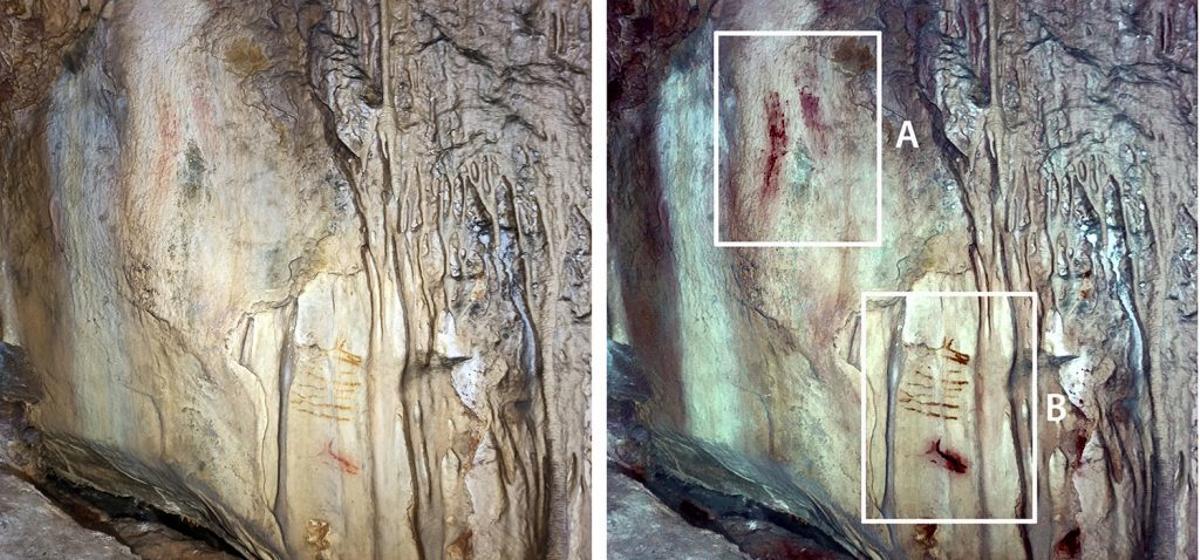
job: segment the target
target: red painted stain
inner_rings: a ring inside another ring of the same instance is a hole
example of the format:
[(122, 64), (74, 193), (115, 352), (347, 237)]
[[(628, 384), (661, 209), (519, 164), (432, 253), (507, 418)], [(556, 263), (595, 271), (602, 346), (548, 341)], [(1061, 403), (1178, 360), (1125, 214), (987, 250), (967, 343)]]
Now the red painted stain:
[(216, 136), (214, 124), (214, 109), (208, 98), (204, 95), (204, 91), (199, 87), (195, 87), (191, 102), (194, 120), (201, 133), (204, 138), (212, 138)]
[(961, 474), (967, 472), (968, 465), (965, 459), (959, 454), (953, 450), (941, 448), (941, 440), (940, 438), (932, 442), (926, 454), (931, 456), (931, 462), (939, 465), (949, 471)]
[(360, 467), (345, 455), (334, 451), (332, 447), (332, 439), (325, 444), (324, 453), (335, 461), (343, 472), (354, 476), (360, 472)]
[(802, 115), (805, 127), (809, 130), (819, 151), (823, 154), (827, 153), (828, 149), (824, 132), (826, 127), (821, 118), (820, 98), (806, 86), (800, 86), (799, 95)]
[(1086, 428), (1079, 427), (1074, 432), (1075, 456), (1075, 465), (1077, 467), (1083, 464), (1083, 455), (1086, 448), (1087, 444), (1090, 439), (1090, 434)]
[(764, 106), (768, 128), (768, 136), (769, 148), (765, 165), (762, 192), (764, 199), (771, 197), (779, 191), (778, 179), (782, 158), (787, 152), (788, 139), (787, 126), (787, 120), (781, 108), (778, 92), (771, 92), (764, 101)]
[(1054, 557), (1057, 560), (1065, 560), (1078, 558), (1082, 552), (1081, 531), (1078, 527), (1067, 533), (1056, 543)]
[(919, 524), (914, 526), (914, 539), (918, 544), (927, 549), (932, 549), (937, 547), (938, 542), (936, 536), (938, 526), (931, 524)]
[(157, 113), (156, 117), (158, 125), (157, 137), (158, 136), (157, 156), (153, 170), (153, 184), (164, 189), (168, 185), (173, 183), (173, 177), (175, 157), (179, 149), (179, 125), (178, 116), (173, 107), (167, 99), (161, 98), (157, 101)]
[(628, 467), (626, 474), (638, 482), (645, 483), (648, 479), (648, 472), (644, 464), (633, 464)]
[(966, 353), (954, 349), (954, 339), (944, 339), (944, 341), (942, 349), (946, 351), (942, 356), (961, 365), (967, 365), (970, 361), (970, 355)]
[(810, 128), (819, 128), (823, 125), (820, 120), (820, 99), (810, 91), (808, 87), (802, 87), (799, 93), (801, 102), (801, 109), (805, 124)]

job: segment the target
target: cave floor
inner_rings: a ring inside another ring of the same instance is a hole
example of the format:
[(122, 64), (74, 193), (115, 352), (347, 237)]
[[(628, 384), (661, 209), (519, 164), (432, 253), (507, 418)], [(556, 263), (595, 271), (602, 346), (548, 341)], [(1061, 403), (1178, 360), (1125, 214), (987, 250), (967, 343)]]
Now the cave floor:
[(0, 471), (0, 560), (10, 560), (42, 558), (68, 558), (82, 560), (137, 559), (128, 547), (109, 535), (83, 527), (36, 489), (34, 485), (11, 473)]
[(737, 546), (718, 534), (689, 524), (639, 483), (621, 474), (608, 470), (608, 546), (609, 558), (617, 559), (672, 560), (739, 560), (749, 558), (738, 550)]

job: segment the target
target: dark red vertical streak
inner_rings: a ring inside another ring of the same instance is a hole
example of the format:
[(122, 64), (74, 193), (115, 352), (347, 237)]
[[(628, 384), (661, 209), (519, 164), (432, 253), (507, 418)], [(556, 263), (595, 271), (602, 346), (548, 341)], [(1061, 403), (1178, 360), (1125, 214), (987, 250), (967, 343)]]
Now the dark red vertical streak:
[(806, 126), (810, 128), (820, 128), (821, 125), (819, 117), (819, 105), (820, 99), (807, 88), (802, 88), (799, 93), (801, 104), (802, 113)]
[(801, 112), (805, 126), (819, 151), (824, 155), (828, 152), (825, 133), (825, 124), (821, 121), (820, 98), (807, 87), (800, 87), (799, 94), (801, 105)]
[(1068, 560), (1081, 557), (1082, 547), (1081, 529), (1075, 528), (1063, 536), (1058, 542), (1055, 547), (1054, 560)]
[(764, 200), (771, 198), (778, 193), (779, 188), (778, 181), (782, 157), (787, 153), (788, 138), (787, 127), (787, 120), (782, 111), (778, 93), (771, 92), (764, 101), (764, 106), (768, 128), (768, 136), (769, 148), (765, 165), (762, 192)]

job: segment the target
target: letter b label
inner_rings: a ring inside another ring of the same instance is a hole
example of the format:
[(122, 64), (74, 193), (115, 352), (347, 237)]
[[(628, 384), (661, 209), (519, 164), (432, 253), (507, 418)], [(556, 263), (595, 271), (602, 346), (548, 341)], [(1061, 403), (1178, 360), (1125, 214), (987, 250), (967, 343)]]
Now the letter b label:
[(1057, 393), (1051, 393), (1047, 395), (1047, 420), (1058, 423), (1065, 419), (1067, 414), (1066, 407), (1066, 399), (1064, 395)]

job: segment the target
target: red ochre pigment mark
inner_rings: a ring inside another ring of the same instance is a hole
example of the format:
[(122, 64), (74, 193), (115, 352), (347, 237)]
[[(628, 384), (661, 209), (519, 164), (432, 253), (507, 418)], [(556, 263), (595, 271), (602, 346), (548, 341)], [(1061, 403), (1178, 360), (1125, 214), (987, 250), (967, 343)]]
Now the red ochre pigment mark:
[(960, 405), (946, 403), (933, 400), (924, 400), (919, 397), (929, 397), (929, 395), (914, 395), (902, 389), (899, 392), (898, 401), (902, 403), (915, 403), (922, 406), (935, 407), (941, 407), (949, 409), (959, 409)]
[(947, 420), (958, 420), (959, 417), (950, 412), (943, 413), (938, 411), (930, 410), (926, 408), (914, 405), (910, 403), (904, 403), (900, 406), (906, 410), (922, 414), (928, 417), (935, 418), (939, 418)]
[(177, 149), (179, 142), (179, 121), (173, 106), (166, 99), (159, 99), (157, 105), (158, 139), (158, 156), (153, 170), (155, 185), (162, 186), (171, 184), (170, 175), (173, 169)]
[(1070, 433), (1072, 437), (1073, 443), (1074, 466), (1077, 468), (1081, 466), (1085, 463), (1084, 455), (1087, 445), (1091, 438), (1091, 433), (1090, 428), (1086, 425), (1077, 425)]
[(809, 131), (819, 151), (823, 154), (829, 152), (825, 135), (826, 125), (821, 121), (820, 98), (807, 86), (800, 86), (799, 95), (802, 115), (805, 126)]
[(204, 90), (199, 87), (194, 89), (194, 94), (191, 99), (192, 111), (195, 121), (202, 133), (202, 137), (207, 138), (215, 135), (214, 128), (214, 112), (212, 104), (204, 94)]
[(932, 549), (937, 547), (938, 543), (936, 536), (938, 526), (930, 524), (919, 524), (914, 526), (914, 539), (918, 544), (927, 549)]
[(343, 472), (352, 475), (357, 475), (360, 471), (360, 467), (346, 456), (333, 450), (331, 439), (326, 445), (324, 449), (324, 453), (335, 461)]
[(954, 343), (954, 339), (944, 339), (942, 350), (944, 350), (943, 357), (954, 362), (964, 365), (968, 364), (970, 360), (970, 356), (968, 354), (958, 351), (953, 348)]
[(778, 92), (771, 92), (764, 101), (764, 106), (768, 127), (768, 133), (769, 149), (765, 165), (762, 193), (764, 199), (769, 198), (776, 194), (779, 189), (778, 182), (782, 158), (787, 152), (788, 139), (787, 126), (787, 120), (782, 111)]
[[(937, 381), (942, 384), (944, 389), (956, 389), (961, 390), (963, 386), (969, 384), (969, 381), (960, 379), (951, 379), (945, 378), (937, 380), (928, 372), (918, 369), (913, 372), (915, 375), (931, 381)], [(966, 370), (947, 370), (946, 374), (966, 376)]]
[(473, 537), (473, 531), (470, 529), (465, 529), (447, 548), (450, 558), (459, 559), (467, 559), (474, 558)]
[(820, 100), (806, 85), (800, 89), (799, 95), (801, 102), (802, 113), (806, 126), (817, 130), (823, 126), (820, 120), (819, 114), (820, 110)]
[(1065, 560), (1077, 558), (1080, 556), (1082, 550), (1081, 541), (1081, 529), (1075, 528), (1064, 535), (1058, 542), (1055, 547), (1055, 552), (1054, 556), (1055, 560)]
[(339, 340), (336, 349), (337, 359), (346, 364), (356, 367), (362, 365), (363, 361), (362, 357), (348, 350), (345, 340)]
[(951, 420), (958, 420), (962, 406), (959, 400), (966, 386), (947, 379), (936, 379), (929, 373), (919, 367), (911, 371), (912, 375), (899, 390), (897, 400), (901, 408), (932, 418)]
[(961, 474), (967, 472), (968, 466), (964, 458), (954, 451), (947, 449), (942, 449), (940, 445), (941, 441), (940, 438), (932, 442), (926, 454), (931, 456), (930, 462), (937, 464), (950, 471)]

